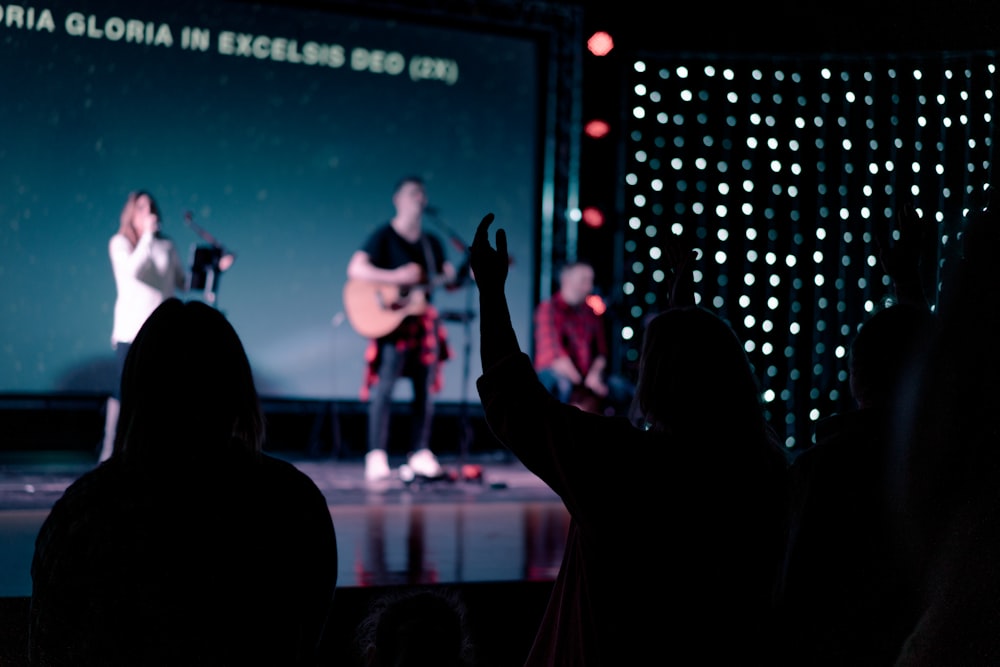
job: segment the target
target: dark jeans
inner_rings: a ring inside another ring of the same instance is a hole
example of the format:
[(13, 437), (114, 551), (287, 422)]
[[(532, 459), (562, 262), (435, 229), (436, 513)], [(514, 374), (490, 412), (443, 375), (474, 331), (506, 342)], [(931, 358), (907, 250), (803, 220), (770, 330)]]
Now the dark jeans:
[(424, 366), (417, 358), (419, 351), (403, 354), (391, 341), (380, 344), (380, 364), (378, 370), (378, 380), (372, 388), (368, 409), (369, 426), (368, 431), (368, 450), (379, 449), (387, 450), (391, 407), (392, 392), (398, 380), (404, 376), (411, 378), (413, 389), (411, 451), (429, 447), (431, 426), (433, 414), (433, 401), (430, 388), (436, 369), (436, 365)]
[(570, 379), (557, 373), (550, 368), (546, 368), (537, 371), (537, 376), (539, 380), (548, 391), (563, 403), (568, 403), (571, 398), (574, 386)]
[[(608, 395), (601, 401), (604, 413), (622, 416), (627, 416), (636, 387), (627, 379), (619, 375), (613, 375), (604, 378), (609, 390)], [(549, 368), (537, 371), (538, 379), (549, 392), (563, 403), (570, 403), (575, 387), (569, 379), (554, 372)]]
[(117, 373), (111, 394), (112, 397), (120, 400), (121, 396), (120, 397), (121, 380), (126, 359), (131, 343), (117, 342), (114, 345), (117, 366), (116, 369)]

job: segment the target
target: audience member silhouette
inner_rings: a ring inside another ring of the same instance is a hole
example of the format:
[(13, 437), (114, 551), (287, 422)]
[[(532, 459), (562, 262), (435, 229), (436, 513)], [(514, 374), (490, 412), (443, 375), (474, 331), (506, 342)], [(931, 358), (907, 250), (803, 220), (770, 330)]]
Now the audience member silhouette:
[(791, 468), (790, 529), (777, 597), (781, 623), (787, 638), (783, 658), (788, 665), (891, 665), (914, 620), (915, 605), (907, 577), (898, 565), (904, 552), (887, 489), (890, 477), (891, 450), (903, 387), (919, 360), (930, 348), (938, 327), (922, 284), (921, 269), (931, 258), (926, 249), (927, 227), (911, 205), (905, 205), (898, 216), (899, 237), (891, 243), (888, 234), (876, 234), (881, 263), (891, 281), (893, 296), (888, 306), (880, 307), (863, 325), (851, 344), (848, 359), (849, 389), (856, 408), (827, 418), (817, 423), (815, 444), (797, 456)]
[(142, 326), (127, 355), (121, 385), (121, 415), (112, 457), (75, 481), (53, 507), (38, 533), (32, 565), (29, 655), (34, 665), (313, 665), (334, 596), (337, 572), (336, 534), (325, 498), (311, 479), (290, 464), (261, 452), (266, 428), (249, 363), (238, 335), (221, 313), (206, 304), (169, 299), (160, 305)]
[(918, 598), (920, 616), (894, 664), (898, 667), (928, 667), (947, 664), (977, 667), (1000, 664), (1000, 568), (1000, 438), (997, 427), (996, 407), (1000, 402), (1000, 349), (1000, 274), (996, 260), (1000, 245), (1000, 214), (988, 206), (969, 215), (959, 238), (961, 255), (945, 269), (940, 300), (941, 334), (914, 382), (909, 383), (909, 400), (900, 411), (900, 427), (894, 444), (892, 492), (907, 550), (907, 559), (901, 562)]
[(769, 438), (757, 383), (741, 342), (723, 319), (697, 306), (671, 308), (651, 319), (643, 337), (632, 419), (588, 413), (558, 401), (539, 383), (528, 356), (522, 352), (512, 326), (504, 289), (508, 266), (505, 230), (497, 230), (494, 250), (487, 234), (494, 217), (489, 213), (479, 225), (471, 249), (471, 264), (480, 295), (482, 375), (477, 382), (488, 425), (500, 441), (559, 495), (572, 516), (564, 556), (549, 603), (526, 665), (636, 665), (682, 661), (686, 665), (764, 664), (773, 638), (771, 596), (784, 542), (786, 457)]
[(357, 640), (366, 667), (470, 667), (474, 664), (472, 644), (467, 626), (465, 606), (459, 594), (453, 590), (434, 588), (394, 588), (375, 598), (366, 616), (359, 625)]
[(900, 303), (880, 310), (865, 322), (852, 343), (849, 358), (850, 389), (858, 408), (825, 419), (817, 425), (817, 442), (797, 457), (791, 467), (792, 486), (790, 530), (779, 597), (782, 623), (787, 640), (787, 665), (891, 665), (914, 619), (908, 584), (898, 565), (902, 551), (886, 491), (889, 478), (890, 450), (898, 406), (898, 388), (919, 357), (928, 349), (937, 326), (935, 316), (924, 306)]

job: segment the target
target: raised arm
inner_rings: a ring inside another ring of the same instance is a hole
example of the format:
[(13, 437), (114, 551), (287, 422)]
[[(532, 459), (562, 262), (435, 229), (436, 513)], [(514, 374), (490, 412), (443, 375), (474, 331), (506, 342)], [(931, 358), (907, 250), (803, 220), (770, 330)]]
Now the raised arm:
[(912, 204), (906, 203), (896, 216), (898, 227), (898, 239), (891, 241), (891, 229), (885, 228), (876, 232), (874, 238), (882, 268), (892, 281), (895, 298), (898, 302), (930, 307), (930, 302), (922, 280), (922, 270), (926, 263), (935, 259), (928, 256), (928, 243), (932, 241), (930, 226), (915, 209)]
[(482, 220), (477, 228), (470, 251), (470, 266), (479, 291), (481, 340), (480, 349), (483, 370), (487, 370), (505, 357), (521, 351), (511, 320), (505, 289), (509, 263), (505, 230), (499, 228), (496, 233), (496, 250), (491, 245), (489, 239), (489, 227), (495, 218), (490, 212)]
[(668, 307), (682, 307), (695, 305), (695, 299), (693, 275), (694, 263), (697, 257), (697, 251), (693, 248), (679, 236), (670, 234), (665, 244), (664, 257), (668, 272)]

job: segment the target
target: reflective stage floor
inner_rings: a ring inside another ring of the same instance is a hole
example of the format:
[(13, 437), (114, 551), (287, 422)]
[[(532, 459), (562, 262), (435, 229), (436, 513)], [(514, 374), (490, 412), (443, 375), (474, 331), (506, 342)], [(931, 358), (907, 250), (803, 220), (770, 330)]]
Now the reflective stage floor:
[[(364, 665), (356, 653), (355, 632), (372, 602), (384, 593), (411, 586), (444, 587), (459, 591), (465, 603), (480, 667), (522, 665), (542, 614), (562, 555), (569, 517), (558, 497), (503, 449), (497, 449), (478, 420), (468, 455), (459, 455), (454, 419), (440, 419), (437, 440), (440, 461), (456, 478), (432, 483), (365, 483), (363, 476), (363, 415), (339, 420), (340, 431), (309, 412), (291, 421), (272, 416), (274, 440), (284, 446), (268, 452), (295, 465), (314, 480), (327, 499), (338, 540), (338, 590), (322, 648), (322, 665)], [(51, 506), (71, 482), (96, 464), (95, 452), (87, 445), (100, 439), (100, 417), (88, 403), (79, 420), (67, 419), (64, 412), (4, 414), (7, 451), (0, 451), (0, 665), (23, 665), (31, 586), (30, 567), (35, 537)], [(390, 447), (390, 463), (395, 470), (404, 461), (401, 447)], [(482, 475), (468, 480), (461, 475), (463, 463)], [(319, 433), (320, 447), (312, 446)], [(71, 448), (57, 446), (64, 440)]]
[[(569, 517), (557, 496), (514, 459), (499, 453), (467, 457), (463, 462), (482, 477), (466, 480), (457, 461), (442, 457), (442, 462), (455, 478), (429, 483), (391, 481), (372, 484), (363, 480), (363, 461), (314, 458), (280, 452), (272, 454), (289, 461), (312, 478), (327, 498), (337, 533), (339, 556), (338, 587), (495, 582), (552, 581), (559, 566)], [(76, 452), (5, 453), (0, 460), (0, 597), (30, 596), (29, 566), (36, 534), (50, 507), (74, 479), (94, 465), (93, 457)], [(404, 461), (391, 459), (394, 466)]]

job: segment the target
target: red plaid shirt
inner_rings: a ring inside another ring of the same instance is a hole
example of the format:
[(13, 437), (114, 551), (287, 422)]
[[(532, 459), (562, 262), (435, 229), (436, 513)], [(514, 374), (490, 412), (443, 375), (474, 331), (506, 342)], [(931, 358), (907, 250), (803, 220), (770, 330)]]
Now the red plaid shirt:
[[(432, 305), (428, 305), (422, 315), (406, 317), (391, 335), (398, 350), (403, 353), (414, 350), (419, 350), (419, 362), (425, 366), (429, 366), (436, 361), (443, 362), (451, 357), (451, 351), (447, 339), (445, 328), (439, 319), (437, 310)], [(380, 364), (380, 340), (371, 339), (365, 351), (366, 366), (364, 379), (360, 392), (360, 398), (365, 401), (369, 399), (371, 387), (378, 381), (378, 371)], [(443, 387), (443, 377), (442, 364), (438, 362), (430, 389), (431, 393), (438, 393)]]
[(534, 316), (534, 366), (536, 370), (541, 370), (550, 366), (555, 359), (567, 355), (583, 376), (588, 373), (593, 362), (598, 357), (607, 357), (607, 347), (604, 323), (601, 317), (585, 302), (577, 306), (568, 305), (560, 294), (556, 293), (549, 299), (538, 304)]

